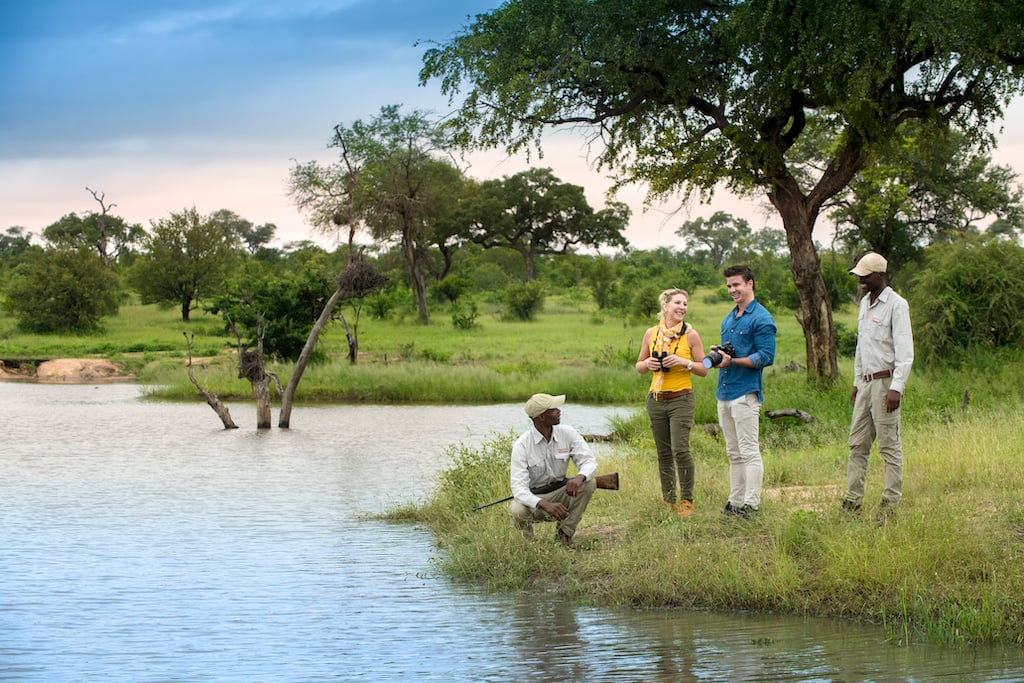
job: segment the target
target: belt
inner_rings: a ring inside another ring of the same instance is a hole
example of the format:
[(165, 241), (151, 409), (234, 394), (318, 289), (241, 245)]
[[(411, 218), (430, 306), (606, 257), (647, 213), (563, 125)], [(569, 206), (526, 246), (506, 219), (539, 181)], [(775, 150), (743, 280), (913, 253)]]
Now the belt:
[(887, 378), (892, 377), (894, 371), (890, 370), (884, 370), (871, 374), (867, 374), (862, 377), (863, 381), (868, 382), (874, 380)]
[(549, 483), (530, 488), (531, 493), (535, 495), (543, 495), (557, 490), (563, 487), (567, 484), (567, 479), (563, 478), (563, 479), (554, 481)]
[(655, 400), (665, 400), (678, 397), (687, 394), (692, 393), (693, 389), (683, 389), (675, 391), (649, 392), (649, 396)]

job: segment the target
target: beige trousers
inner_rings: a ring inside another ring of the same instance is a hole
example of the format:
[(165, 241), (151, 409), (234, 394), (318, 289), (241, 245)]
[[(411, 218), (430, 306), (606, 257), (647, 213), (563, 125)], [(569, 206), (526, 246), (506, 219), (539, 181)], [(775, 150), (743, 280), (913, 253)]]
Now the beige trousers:
[[(568, 496), (564, 487), (560, 488), (555, 491), (544, 494), (538, 494), (540, 498), (564, 505), (569, 511), (568, 517), (557, 524), (557, 529), (570, 538), (574, 535), (585, 511), (596, 489), (596, 480), (592, 477), (579, 489), (576, 496)], [(517, 501), (513, 500), (509, 507), (508, 512), (514, 527), (521, 529), (528, 537), (533, 538), (532, 523), (539, 522), (557, 521), (554, 517), (539, 509), (532, 509)]]
[(872, 381), (858, 389), (853, 410), (849, 435), (849, 451), (846, 500), (854, 504), (860, 504), (864, 497), (870, 451), (873, 442), (877, 441), (879, 452), (884, 464), (884, 487), (881, 500), (887, 504), (895, 504), (900, 501), (902, 494), (903, 458), (900, 428), (900, 408), (888, 414), (885, 409), (885, 398), (891, 384), (891, 377)]

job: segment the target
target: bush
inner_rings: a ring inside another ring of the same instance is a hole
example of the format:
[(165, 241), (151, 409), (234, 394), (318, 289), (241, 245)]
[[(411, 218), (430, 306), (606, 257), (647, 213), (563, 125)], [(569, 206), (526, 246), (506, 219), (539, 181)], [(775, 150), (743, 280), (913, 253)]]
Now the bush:
[(115, 275), (105, 267), (99, 257), (86, 248), (77, 249), (61, 248), (32, 253), (14, 272), (4, 304), (6, 309), (12, 313), (23, 331), (47, 334), (66, 332), (88, 332), (98, 330), (102, 317), (116, 315), (119, 309), (119, 284)]
[(452, 324), (457, 329), (467, 330), (476, 328), (478, 324), (476, 320), (479, 312), (477, 304), (473, 301), (470, 301), (466, 307), (457, 303), (453, 303), (452, 308)]
[(1019, 311), (1019, 287), (1024, 277), (1024, 249), (1015, 243), (989, 238), (974, 238), (954, 244), (934, 245), (925, 251), (925, 266), (920, 272), (908, 297), (913, 325), (917, 355), (929, 363), (939, 360), (958, 362), (969, 356), (1004, 347), (1019, 347), (1024, 341), (1024, 320)]
[(529, 321), (535, 319), (537, 314), (542, 310), (545, 296), (543, 286), (538, 282), (532, 281), (508, 287), (504, 299), (508, 309), (506, 317), (513, 320)]

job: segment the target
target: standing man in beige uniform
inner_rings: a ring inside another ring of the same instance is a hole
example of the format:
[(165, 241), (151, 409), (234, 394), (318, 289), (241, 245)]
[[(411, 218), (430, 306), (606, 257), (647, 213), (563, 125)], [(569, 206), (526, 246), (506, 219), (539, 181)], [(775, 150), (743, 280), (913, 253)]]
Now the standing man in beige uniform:
[(914, 357), (913, 341), (908, 302), (886, 285), (887, 260), (876, 252), (866, 253), (850, 272), (858, 278), (859, 289), (865, 293), (860, 303), (858, 322), (858, 337), (854, 362), (854, 384), (850, 398), (853, 408), (849, 436), (849, 452), (846, 493), (842, 506), (843, 511), (859, 512), (865, 493), (865, 484), (872, 441), (877, 440), (880, 455), (884, 463), (884, 487), (876, 522), (883, 524), (889, 519), (902, 496), (903, 457), (900, 427), (901, 402)]

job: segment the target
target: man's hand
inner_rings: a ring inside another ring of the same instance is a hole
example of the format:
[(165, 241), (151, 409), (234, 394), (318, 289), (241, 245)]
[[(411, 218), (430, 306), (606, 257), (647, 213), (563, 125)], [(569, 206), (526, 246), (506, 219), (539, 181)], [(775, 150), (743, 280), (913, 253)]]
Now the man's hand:
[(560, 521), (566, 519), (569, 513), (568, 509), (560, 503), (548, 501), (544, 499), (540, 499), (537, 505), (537, 508), (551, 515)]
[(579, 490), (584, 484), (586, 480), (583, 475), (578, 475), (567, 481), (565, 488), (566, 494), (573, 498), (577, 494)]
[(889, 389), (885, 398), (885, 404), (886, 412), (889, 413), (896, 411), (900, 407), (901, 399), (901, 392)]

